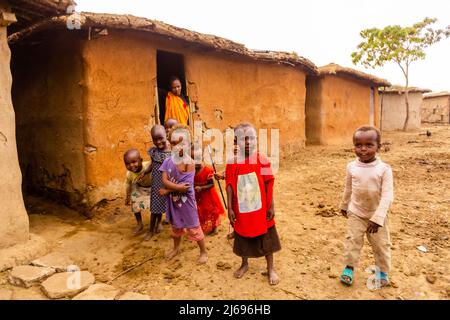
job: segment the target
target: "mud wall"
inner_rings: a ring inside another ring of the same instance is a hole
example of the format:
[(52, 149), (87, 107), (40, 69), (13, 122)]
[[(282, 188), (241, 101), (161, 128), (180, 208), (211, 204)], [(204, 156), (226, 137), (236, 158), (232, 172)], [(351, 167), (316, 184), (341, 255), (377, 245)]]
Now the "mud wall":
[(450, 96), (443, 96), (441, 97), (436, 97), (424, 99), (421, 106), (421, 119), (422, 123), (433, 123), (450, 124)]
[[(402, 130), (406, 116), (406, 106), (404, 94), (392, 93), (382, 93), (382, 122), (381, 127), (383, 131), (398, 130)], [(420, 109), (422, 102), (422, 93), (410, 93), (409, 96), (410, 112), (407, 130), (412, 130), (420, 128), (421, 124), (421, 118)]]
[[(7, 41), (7, 22), (0, 20), (0, 156), (0, 172), (2, 172), (2, 181), (0, 185), (0, 248), (11, 246), (19, 243), (26, 242), (29, 238), (29, 224), (28, 217), (23, 202), (21, 187), (21, 174), (19, 166), (16, 144), (15, 129), (15, 116), (11, 98), (11, 87), (12, 79), (10, 69), (10, 51)], [(0, 2), (0, 13), (9, 11), (4, 3)]]
[(13, 98), (16, 115), (17, 131), (17, 141), (21, 168), (24, 178), (24, 187), (27, 192), (41, 194), (51, 197), (68, 204), (83, 203), (83, 194), (85, 190), (83, 122), (82, 90), (80, 84), (82, 77), (82, 68), (78, 37), (73, 33), (65, 32), (61, 34), (48, 32), (14, 46), (12, 63), (13, 77)]
[(290, 67), (259, 63), (234, 56), (217, 53), (198, 48), (189, 43), (169, 40), (147, 34), (124, 31), (108, 30), (108, 35), (100, 36), (85, 42), (83, 52), (85, 71), (84, 91), (86, 143), (93, 147), (86, 159), (86, 176), (89, 192), (89, 202), (94, 203), (104, 199), (110, 199), (122, 195), (125, 172), (122, 157), (123, 152), (130, 147), (137, 147), (146, 159), (145, 150), (152, 145), (148, 130), (155, 120), (156, 50), (162, 50), (183, 54), (189, 94), (194, 101), (197, 112), (194, 120), (204, 120), (207, 128), (216, 128), (223, 130), (240, 122), (247, 121), (253, 122), (257, 128), (280, 128), (280, 142), (283, 148), (295, 148), (304, 146), (305, 137), (304, 118), (305, 92), (305, 76), (303, 72)]
[[(360, 126), (369, 124), (370, 118), (370, 86), (354, 80), (330, 75), (308, 80), (308, 94), (306, 110), (307, 110), (307, 131), (311, 139), (311, 143), (317, 144), (330, 145), (344, 143), (350, 143), (353, 132)], [(380, 100), (375, 87), (374, 102), (374, 122), (375, 126), (379, 126)]]

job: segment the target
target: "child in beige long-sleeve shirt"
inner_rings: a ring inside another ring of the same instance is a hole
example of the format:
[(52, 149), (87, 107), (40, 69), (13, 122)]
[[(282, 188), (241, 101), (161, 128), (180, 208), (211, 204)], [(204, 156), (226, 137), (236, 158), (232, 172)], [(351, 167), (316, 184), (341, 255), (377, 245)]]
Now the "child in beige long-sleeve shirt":
[(370, 126), (365, 126), (356, 130), (353, 137), (354, 149), (357, 159), (348, 164), (347, 169), (345, 188), (341, 205), (341, 213), (348, 218), (347, 225), (347, 234), (345, 242), (345, 262), (346, 266), (340, 278), (343, 283), (349, 285), (353, 284), (353, 271), (359, 261), (360, 252), (364, 242), (365, 233), (374, 253), (377, 270), (376, 279), (381, 286), (387, 286), (389, 282), (388, 275), (391, 265), (391, 246), (388, 221), (388, 211), (393, 199), (393, 177), (391, 167), (382, 161), (376, 156), (381, 144), (381, 136), (379, 130)]

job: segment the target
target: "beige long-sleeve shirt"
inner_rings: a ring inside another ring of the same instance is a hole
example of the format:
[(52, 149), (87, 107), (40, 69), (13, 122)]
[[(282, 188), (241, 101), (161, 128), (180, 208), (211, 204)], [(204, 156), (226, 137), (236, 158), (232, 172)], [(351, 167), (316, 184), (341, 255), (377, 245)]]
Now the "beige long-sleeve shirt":
[(362, 218), (366, 218), (382, 227), (393, 199), (393, 176), (391, 167), (377, 158), (377, 160), (371, 163), (363, 163), (357, 159), (351, 162), (347, 166), (347, 171), (345, 183), (345, 188), (341, 204), (341, 209), (346, 210)]

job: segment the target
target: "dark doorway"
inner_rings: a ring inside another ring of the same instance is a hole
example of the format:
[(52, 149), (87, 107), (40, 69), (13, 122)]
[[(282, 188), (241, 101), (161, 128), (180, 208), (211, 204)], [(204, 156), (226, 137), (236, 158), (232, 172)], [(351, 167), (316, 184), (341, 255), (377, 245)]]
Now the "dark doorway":
[(182, 86), (182, 94), (187, 97), (186, 90), (186, 85), (184, 65), (184, 59), (183, 55), (171, 52), (157, 50), (157, 83), (158, 87), (159, 109), (160, 123), (164, 125), (165, 111), (165, 99), (167, 94), (170, 89), (169, 85), (169, 81), (172, 76), (176, 76), (180, 78)]

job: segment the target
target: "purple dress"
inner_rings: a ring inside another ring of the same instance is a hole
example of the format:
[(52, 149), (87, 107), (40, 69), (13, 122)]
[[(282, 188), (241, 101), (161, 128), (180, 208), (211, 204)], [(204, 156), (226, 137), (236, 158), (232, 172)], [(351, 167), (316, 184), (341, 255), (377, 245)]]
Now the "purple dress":
[(189, 172), (183, 172), (179, 171), (171, 156), (164, 161), (159, 170), (167, 173), (169, 180), (177, 184), (190, 183), (190, 188), (186, 194), (178, 193), (172, 193), (168, 196), (166, 198), (167, 203), (166, 208), (167, 209), (166, 214), (167, 219), (172, 225), (174, 227), (178, 229), (185, 228), (195, 228), (200, 226), (194, 189), (194, 181), (195, 171)]

